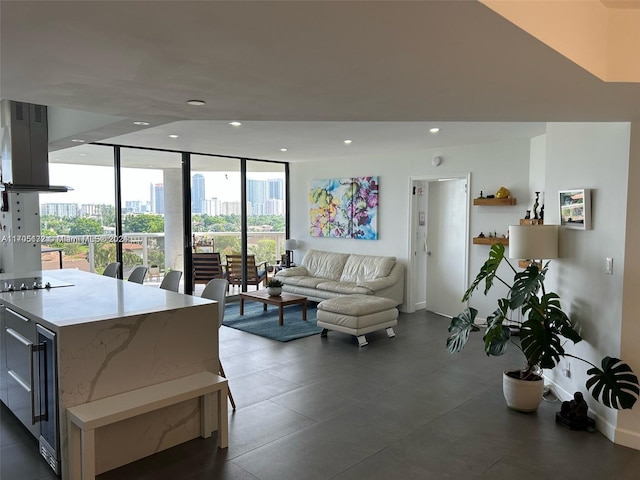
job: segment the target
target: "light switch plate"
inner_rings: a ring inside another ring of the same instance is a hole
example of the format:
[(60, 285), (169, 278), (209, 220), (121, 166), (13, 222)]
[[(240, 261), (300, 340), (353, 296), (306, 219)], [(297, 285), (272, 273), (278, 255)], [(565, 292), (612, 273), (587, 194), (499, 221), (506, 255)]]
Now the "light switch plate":
[(611, 258), (607, 257), (606, 260), (605, 273), (609, 275), (612, 275), (613, 273), (613, 258)]

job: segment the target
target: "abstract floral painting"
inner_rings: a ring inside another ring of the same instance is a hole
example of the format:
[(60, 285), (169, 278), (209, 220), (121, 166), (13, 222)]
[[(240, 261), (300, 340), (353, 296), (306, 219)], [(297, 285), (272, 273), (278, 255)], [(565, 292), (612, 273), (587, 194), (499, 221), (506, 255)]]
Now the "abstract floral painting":
[(377, 176), (342, 178), (316, 180), (312, 180), (309, 193), (310, 211), (310, 235), (316, 237), (323, 237), (365, 239), (374, 240), (378, 238), (377, 225), (377, 214), (379, 187)]

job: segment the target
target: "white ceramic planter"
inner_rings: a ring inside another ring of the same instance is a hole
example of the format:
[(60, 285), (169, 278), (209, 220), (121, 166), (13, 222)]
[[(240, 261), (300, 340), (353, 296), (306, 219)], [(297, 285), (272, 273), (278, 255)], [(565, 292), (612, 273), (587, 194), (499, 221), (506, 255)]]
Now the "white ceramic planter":
[(270, 296), (277, 296), (281, 295), (282, 291), (282, 287), (267, 287), (267, 292), (269, 295)]
[(544, 385), (544, 381), (542, 378), (533, 381), (529, 380), (522, 380), (510, 377), (504, 371), (503, 376), (503, 392), (508, 408), (522, 412), (532, 412), (536, 411), (542, 399)]

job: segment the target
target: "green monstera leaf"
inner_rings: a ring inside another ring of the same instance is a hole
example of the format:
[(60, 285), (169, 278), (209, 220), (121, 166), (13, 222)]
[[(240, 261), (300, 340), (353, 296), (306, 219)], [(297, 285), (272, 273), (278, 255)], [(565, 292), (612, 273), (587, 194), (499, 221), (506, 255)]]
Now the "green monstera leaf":
[(602, 370), (595, 367), (588, 370), (586, 374), (591, 375), (586, 384), (587, 388), (595, 399), (610, 408), (621, 409), (631, 409), (635, 403), (640, 393), (640, 389), (638, 386), (638, 379), (629, 366), (619, 359), (607, 356), (601, 361)]
[(533, 296), (538, 292), (544, 279), (548, 268), (548, 264), (540, 271), (536, 265), (532, 264), (523, 271), (516, 274), (514, 278), (514, 284), (509, 294), (510, 308), (514, 310), (522, 306)]
[(482, 280), (485, 280), (485, 285), (484, 294), (486, 295), (491, 287), (498, 268), (504, 257), (505, 247), (500, 243), (496, 243), (491, 247), (488, 260), (483, 265), (480, 271), (472, 283), (463, 296), (462, 302), (466, 302), (472, 295)]
[(484, 337), (486, 354), (492, 356), (498, 356), (502, 355), (506, 352), (511, 335), (509, 327), (502, 324), (508, 319), (507, 314), (509, 306), (506, 299), (498, 299), (499, 308), (491, 315), (487, 319), (487, 326)]
[(552, 369), (559, 363), (560, 359), (565, 353), (560, 336), (556, 334), (554, 330), (549, 328), (542, 322), (530, 317), (530, 319), (524, 322), (520, 331), (521, 345), (529, 365), (538, 365), (542, 368)]
[(462, 313), (452, 319), (448, 329), (450, 334), (446, 342), (448, 351), (453, 354), (461, 351), (468, 341), (471, 332), (479, 330), (477, 326), (473, 323), (478, 312), (473, 308), (466, 308)]

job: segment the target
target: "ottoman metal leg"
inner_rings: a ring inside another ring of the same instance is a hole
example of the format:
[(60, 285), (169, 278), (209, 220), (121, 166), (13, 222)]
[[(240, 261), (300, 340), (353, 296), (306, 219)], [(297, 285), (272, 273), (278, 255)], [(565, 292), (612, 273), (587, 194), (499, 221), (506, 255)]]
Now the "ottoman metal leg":
[(395, 333), (392, 327), (387, 327), (386, 330), (388, 337), (391, 338), (395, 336)]
[(357, 336), (358, 344), (359, 342), (359, 347), (362, 347), (368, 345), (365, 335), (359, 335), (361, 336)]

